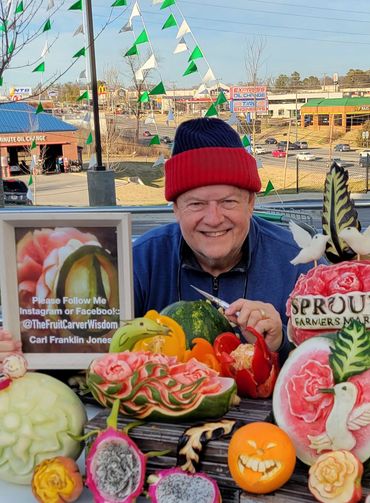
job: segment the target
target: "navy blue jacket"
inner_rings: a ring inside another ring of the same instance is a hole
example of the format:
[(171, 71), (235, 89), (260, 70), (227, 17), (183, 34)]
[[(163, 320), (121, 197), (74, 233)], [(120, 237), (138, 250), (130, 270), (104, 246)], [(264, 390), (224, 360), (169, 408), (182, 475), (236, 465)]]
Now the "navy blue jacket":
[[(197, 300), (202, 297), (189, 285), (194, 285), (217, 296), (230, 303), (240, 298), (260, 301), (273, 304), (280, 314), (284, 327), (287, 323), (286, 311), (286, 301), (300, 274), (312, 268), (313, 263), (294, 266), (289, 262), (301, 251), (289, 230), (257, 217), (252, 217), (250, 228), (244, 247), (244, 260), (230, 271), (221, 274), (216, 278), (201, 269), (184, 241), (178, 223), (167, 224), (147, 232), (135, 241), (133, 247), (135, 317), (143, 316), (150, 308), (160, 311), (166, 306), (179, 300)], [(284, 358), (289, 347), (286, 337), (279, 351)]]

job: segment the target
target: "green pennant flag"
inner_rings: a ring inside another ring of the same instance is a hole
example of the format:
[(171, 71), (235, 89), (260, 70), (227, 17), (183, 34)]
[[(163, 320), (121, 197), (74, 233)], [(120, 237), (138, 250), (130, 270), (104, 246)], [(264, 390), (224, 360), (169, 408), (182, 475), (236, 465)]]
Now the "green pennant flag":
[(245, 134), (242, 139), (242, 143), (244, 147), (246, 147), (250, 146), (250, 141), (249, 139)]
[(43, 30), (41, 31), (45, 32), (51, 29), (51, 22), (49, 18), (44, 25)]
[(81, 12), (83, 8), (82, 4), (82, 0), (79, 0), (76, 2), (71, 6), (70, 6), (68, 10), (81, 10)]
[(12, 53), (14, 50), (15, 46), (13, 41), (11, 41), (10, 45), (9, 45), (7, 53), (8, 53), (8, 55), (12, 54)]
[(172, 27), (177, 26), (177, 23), (175, 18), (172, 13), (167, 19), (163, 25), (161, 29), (163, 30)]
[(8, 22), (6, 19), (0, 26), (0, 32), (5, 32), (7, 29)]
[(33, 183), (33, 178), (31, 173), (28, 181), (28, 186), (31, 186)]
[(149, 41), (148, 36), (145, 29), (144, 29), (137, 38), (134, 43), (134, 45), (145, 43)]
[(147, 102), (149, 102), (149, 95), (148, 91), (144, 91), (140, 96), (138, 100), (138, 102), (142, 103)]
[(20, 1), (17, 5), (16, 9), (15, 10), (15, 14), (23, 13), (24, 9), (23, 1)]
[(37, 141), (33, 140), (31, 146), (31, 150), (35, 149), (37, 146), (36, 142)]
[(149, 144), (149, 146), (154, 145), (160, 145), (160, 140), (158, 135), (154, 135), (151, 140)]
[(228, 101), (225, 95), (221, 90), (220, 92), (215, 103), (215, 106), (217, 106), (227, 102)]
[(134, 44), (124, 55), (124, 57), (129, 56), (137, 55), (138, 54), (138, 50), (136, 45)]
[(39, 102), (37, 108), (35, 112), (37, 114), (45, 111), (44, 110), (44, 109), (41, 103), (42, 102)]
[(37, 66), (32, 72), (44, 72), (45, 70), (45, 63), (43, 62)]
[(205, 117), (219, 116), (216, 108), (214, 104), (212, 104), (207, 111), (205, 115)]
[(166, 92), (162, 81), (152, 89), (149, 93), (149, 95), (155, 95), (166, 94)]
[(198, 69), (196, 65), (192, 60), (183, 74), (183, 76), (186, 76), (193, 73), (197, 71)]
[(89, 145), (93, 143), (93, 137), (91, 132), (90, 132), (87, 138), (85, 143), (87, 144), (85, 145)]
[(175, 4), (175, 0), (164, 0), (164, 1), (161, 6), (160, 9), (161, 10), (166, 8), (170, 6)]
[(71, 57), (76, 58), (78, 58), (82, 56), (85, 56), (86, 54), (86, 50), (84, 46), (83, 48), (82, 48)]
[(85, 91), (78, 97), (76, 101), (83, 101), (81, 100), (85, 99), (89, 100), (89, 94), (87, 90)]
[(113, 7), (125, 6), (127, 5), (127, 1), (125, 0), (115, 0), (115, 2), (110, 6)]
[(1, 75), (0, 80), (0, 86), (4, 85), (3, 84), (3, 78)]
[(271, 191), (275, 190), (273, 183), (269, 180), (266, 187), (263, 195), (268, 195)]
[(203, 58), (203, 54), (200, 49), (199, 46), (196, 46), (193, 50), (188, 59), (188, 61), (192, 61), (196, 59)]

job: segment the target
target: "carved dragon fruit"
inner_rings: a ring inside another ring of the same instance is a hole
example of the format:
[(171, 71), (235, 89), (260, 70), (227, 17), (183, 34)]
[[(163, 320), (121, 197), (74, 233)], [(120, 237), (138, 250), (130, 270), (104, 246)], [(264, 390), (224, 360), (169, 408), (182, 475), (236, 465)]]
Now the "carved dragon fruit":
[(216, 482), (205, 474), (200, 472), (193, 474), (184, 471), (180, 468), (171, 468), (160, 471), (148, 477), (148, 481), (150, 485), (148, 493), (151, 501), (154, 503), (212, 503), (221, 503), (221, 497), (219, 489)]
[(119, 409), (119, 400), (115, 400), (111, 413), (107, 420), (107, 427), (104, 431), (95, 430), (80, 438), (84, 440), (97, 433), (98, 435), (90, 447), (86, 460), (86, 484), (93, 494), (95, 503), (133, 503), (143, 490), (147, 457), (160, 455), (168, 452), (153, 452), (144, 454), (127, 434), (130, 429), (141, 423), (131, 423), (122, 431), (117, 430), (117, 421)]

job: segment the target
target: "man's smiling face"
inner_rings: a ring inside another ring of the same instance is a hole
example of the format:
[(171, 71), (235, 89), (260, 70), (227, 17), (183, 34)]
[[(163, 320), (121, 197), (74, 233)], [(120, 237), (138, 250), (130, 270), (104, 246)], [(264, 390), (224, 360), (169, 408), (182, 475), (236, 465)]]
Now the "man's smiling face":
[(248, 233), (255, 200), (255, 195), (237, 187), (226, 185), (211, 185), (190, 190), (180, 195), (174, 204), (174, 213), (181, 228), (182, 234), (186, 242), (193, 251), (202, 268), (215, 276), (230, 269), (239, 262), (243, 243)]

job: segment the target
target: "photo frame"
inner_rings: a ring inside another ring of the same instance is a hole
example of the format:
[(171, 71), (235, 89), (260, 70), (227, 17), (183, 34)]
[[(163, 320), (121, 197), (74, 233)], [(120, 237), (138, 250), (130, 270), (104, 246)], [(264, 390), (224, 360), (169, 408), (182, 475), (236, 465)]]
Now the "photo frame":
[(133, 300), (131, 222), (130, 213), (68, 212), (51, 212), (0, 212), (0, 282), (4, 329), (22, 343), (22, 350), (30, 369), (86, 369), (93, 359), (108, 351), (111, 337), (122, 321), (133, 318)]

